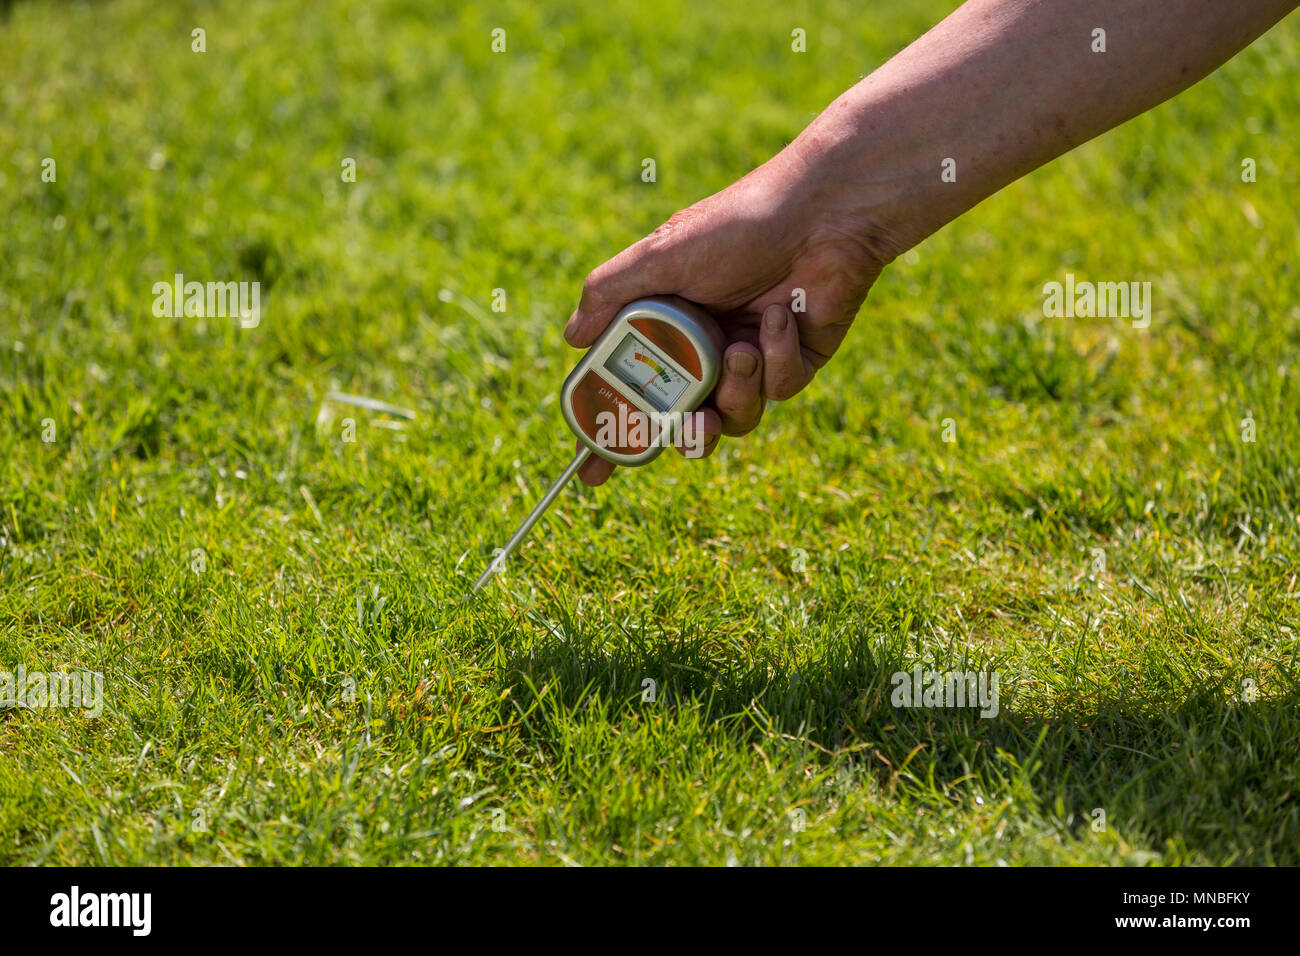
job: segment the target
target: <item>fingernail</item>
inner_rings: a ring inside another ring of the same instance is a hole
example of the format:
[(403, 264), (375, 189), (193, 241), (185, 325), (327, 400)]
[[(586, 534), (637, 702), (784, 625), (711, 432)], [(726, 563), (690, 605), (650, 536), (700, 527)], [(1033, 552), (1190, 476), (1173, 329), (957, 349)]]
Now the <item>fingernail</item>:
[(726, 358), (726, 368), (733, 375), (744, 378), (751, 376), (756, 370), (757, 364), (754, 356), (747, 352), (734, 352)]
[(788, 314), (786, 308), (775, 304), (768, 307), (765, 313), (764, 322), (769, 332), (778, 333), (784, 331), (788, 323)]
[(567, 338), (581, 324), (582, 318), (582, 314), (579, 310), (575, 310), (572, 314), (565, 327), (563, 335)]

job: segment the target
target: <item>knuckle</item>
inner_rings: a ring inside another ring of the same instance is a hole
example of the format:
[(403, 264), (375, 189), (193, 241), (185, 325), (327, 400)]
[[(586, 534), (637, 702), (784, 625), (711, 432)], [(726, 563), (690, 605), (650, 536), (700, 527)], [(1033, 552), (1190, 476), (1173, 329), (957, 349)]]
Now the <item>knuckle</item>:
[(801, 389), (800, 384), (792, 379), (783, 379), (775, 383), (771, 390), (769, 397), (774, 400), (781, 401), (787, 400), (797, 394)]
[(757, 417), (752, 420), (735, 420), (729, 421), (724, 429), (724, 434), (731, 437), (740, 437), (748, 434), (756, 428), (760, 419)]
[(765, 400), (759, 397), (756, 401), (745, 402), (733, 410), (727, 410), (722, 402), (719, 402), (719, 409), (723, 416), (723, 423), (722, 434), (733, 437), (738, 437), (747, 434), (756, 428), (760, 422), (765, 408)]
[(698, 217), (698, 211), (694, 205), (678, 211), (648, 235), (643, 241), (649, 250), (658, 253), (670, 248), (683, 239), (689, 232)]
[(594, 302), (599, 296), (599, 291), (602, 279), (601, 274), (603, 266), (595, 269), (587, 275), (582, 285), (581, 296), (583, 303), (589, 303)]

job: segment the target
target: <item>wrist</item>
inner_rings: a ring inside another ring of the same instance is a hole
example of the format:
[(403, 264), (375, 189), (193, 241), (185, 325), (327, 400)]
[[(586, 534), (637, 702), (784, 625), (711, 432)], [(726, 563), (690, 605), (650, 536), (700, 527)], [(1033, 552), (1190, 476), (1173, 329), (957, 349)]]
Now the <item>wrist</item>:
[(847, 93), (810, 124), (779, 156), (787, 168), (796, 172), (797, 181), (790, 189), (819, 233), (841, 235), (867, 250), (883, 267), (929, 234), (913, 220), (919, 189), (916, 179), (899, 166), (900, 154), (897, 145), (888, 148), (868, 125), (857, 120), (857, 111), (847, 102)]

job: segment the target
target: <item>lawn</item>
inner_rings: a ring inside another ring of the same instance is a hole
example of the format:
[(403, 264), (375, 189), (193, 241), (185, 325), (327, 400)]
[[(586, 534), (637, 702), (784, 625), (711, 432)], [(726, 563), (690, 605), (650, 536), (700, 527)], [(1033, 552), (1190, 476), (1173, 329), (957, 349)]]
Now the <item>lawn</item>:
[[(703, 464), (670, 455), (597, 488), (569, 488), (489, 590), (467, 602), (468, 587), (573, 453), (556, 399), (576, 355), (560, 338), (586, 272), (690, 202), (719, 189), (781, 148), (830, 100), (952, 9), (948, 3), (658, 3), (431, 5), (413, 2), (112, 3), (13, 3), (0, 23), (0, 670), (102, 673), (103, 713), (36, 707), (0, 709), (0, 862), (12, 864), (1300, 864), (1300, 272), (1296, 180), (1300, 119), (1300, 20), (1295, 15), (1193, 90), (1009, 187), (886, 269), (840, 353), (808, 389)], [(1152, 322), (1044, 316), (1042, 287), (1068, 274), (1088, 281), (1151, 281)], [(156, 315), (154, 283), (188, 280), (261, 282), (260, 321)], [(915, 669), (998, 674), (999, 710), (894, 707), (895, 674)], [(326, 400), (331, 391), (368, 396), (415, 411), (413, 420)]]

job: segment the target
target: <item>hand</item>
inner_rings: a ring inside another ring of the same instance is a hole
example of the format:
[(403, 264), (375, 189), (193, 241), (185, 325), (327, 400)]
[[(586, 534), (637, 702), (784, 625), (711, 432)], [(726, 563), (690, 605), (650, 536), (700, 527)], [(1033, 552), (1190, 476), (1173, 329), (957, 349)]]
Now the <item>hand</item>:
[[(639, 297), (672, 293), (702, 305), (714, 315), (727, 338), (720, 380), (700, 419), (705, 436), (704, 456), (712, 453), (722, 435), (742, 436), (758, 425), (767, 400), (784, 400), (801, 391), (838, 348), (874, 280), (889, 259), (864, 234), (818, 198), (824, 192), (811, 167), (792, 159), (787, 151), (726, 189), (679, 212), (648, 236), (597, 268), (587, 277), (579, 305), (565, 329), (566, 342), (581, 349), (591, 346), (623, 306)], [(608, 478), (615, 466), (593, 455), (578, 473), (585, 483), (596, 486)]]

